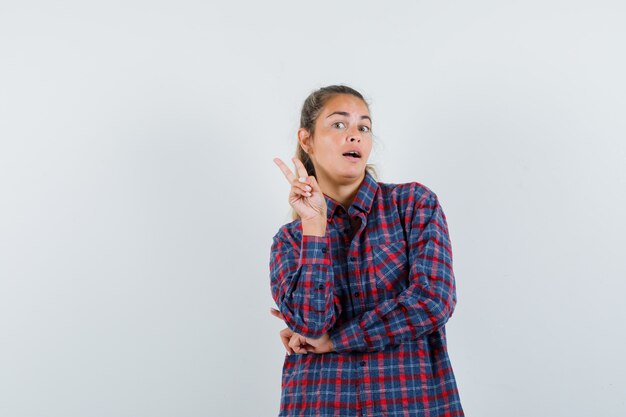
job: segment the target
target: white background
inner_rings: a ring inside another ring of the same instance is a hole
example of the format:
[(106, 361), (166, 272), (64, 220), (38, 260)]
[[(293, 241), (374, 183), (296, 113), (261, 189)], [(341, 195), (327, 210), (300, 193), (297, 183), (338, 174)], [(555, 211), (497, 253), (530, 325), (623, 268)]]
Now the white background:
[(278, 412), (283, 348), (277, 333), (284, 326), (267, 312), (273, 304), (269, 284), (269, 253), (272, 235), (289, 220), (288, 185), (272, 157), (288, 160), (294, 153), (301, 103), (311, 91), (325, 85), (344, 83), (362, 92), (371, 104), (375, 145), (369, 162), (377, 164), (381, 182), (422, 182), (437, 193), (446, 213), (453, 247), (458, 305), (447, 325), (449, 352), (467, 416), (622, 416), (626, 414), (625, 310), (626, 98), (626, 5), (621, 1), (540, 1), (296, 2), (126, 1), (0, 1), (0, 415), (8, 417), (275, 416)]

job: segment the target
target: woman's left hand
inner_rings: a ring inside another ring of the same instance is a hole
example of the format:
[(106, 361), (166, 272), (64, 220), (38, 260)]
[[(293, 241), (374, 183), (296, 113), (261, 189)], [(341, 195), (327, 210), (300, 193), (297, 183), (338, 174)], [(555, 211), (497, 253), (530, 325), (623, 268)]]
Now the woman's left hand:
[[(318, 339), (307, 338), (295, 332), (288, 328), (284, 328), (280, 333), (283, 343), (287, 349), (288, 353), (292, 353), (292, 352), (305, 354), (309, 353), (319, 353), (317, 354), (332, 352), (333, 350), (333, 346), (328, 333), (326, 333)], [(274, 316), (284, 321), (284, 318), (281, 312), (271, 307), (270, 313)]]

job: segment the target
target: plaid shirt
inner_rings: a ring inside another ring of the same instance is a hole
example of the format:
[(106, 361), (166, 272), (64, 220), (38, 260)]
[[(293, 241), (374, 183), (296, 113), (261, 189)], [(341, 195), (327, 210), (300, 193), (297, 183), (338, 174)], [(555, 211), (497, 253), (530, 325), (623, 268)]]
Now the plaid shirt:
[(272, 296), (290, 329), (306, 337), (317, 338), (328, 332), (336, 351), (322, 354), (286, 354), (283, 365), (280, 416), (343, 417), (361, 416), (382, 417), (408, 416), (453, 417), (464, 416), (454, 374), (447, 351), (445, 325), (455, 309), (456, 295), (451, 246), (445, 215), (435, 193), (419, 182), (392, 184), (378, 182), (367, 172), (352, 204), (348, 209), (326, 195), (328, 224), (325, 237), (302, 235), (301, 221), (297, 219), (280, 227), (271, 245), (270, 272)]

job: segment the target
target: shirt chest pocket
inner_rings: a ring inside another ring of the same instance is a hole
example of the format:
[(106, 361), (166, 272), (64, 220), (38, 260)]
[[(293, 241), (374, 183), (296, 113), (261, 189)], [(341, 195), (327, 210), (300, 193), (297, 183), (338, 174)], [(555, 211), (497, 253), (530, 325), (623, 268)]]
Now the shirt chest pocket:
[(408, 286), (409, 265), (406, 250), (406, 241), (401, 240), (399, 241), (382, 243), (374, 246), (372, 250), (374, 265), (376, 288), (389, 291), (400, 291)]

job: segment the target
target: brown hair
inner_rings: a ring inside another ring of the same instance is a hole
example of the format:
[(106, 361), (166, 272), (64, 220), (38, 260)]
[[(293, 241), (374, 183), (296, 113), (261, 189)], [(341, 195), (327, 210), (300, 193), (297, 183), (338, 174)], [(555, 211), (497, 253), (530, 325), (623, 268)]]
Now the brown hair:
[[(333, 97), (340, 94), (350, 94), (362, 100), (369, 110), (369, 105), (361, 93), (351, 87), (344, 85), (330, 85), (314, 91), (306, 98), (302, 107), (300, 121), (300, 128), (306, 128), (313, 137), (315, 129), (315, 124), (322, 110), (328, 101)], [(317, 179), (313, 163), (309, 156), (301, 146), (299, 141), (297, 141), (295, 155), (304, 165), (308, 173)], [(379, 179), (373, 164), (366, 164), (365, 171), (371, 174), (374, 178)], [(300, 219), (298, 213), (292, 208), (291, 210), (292, 220)]]

